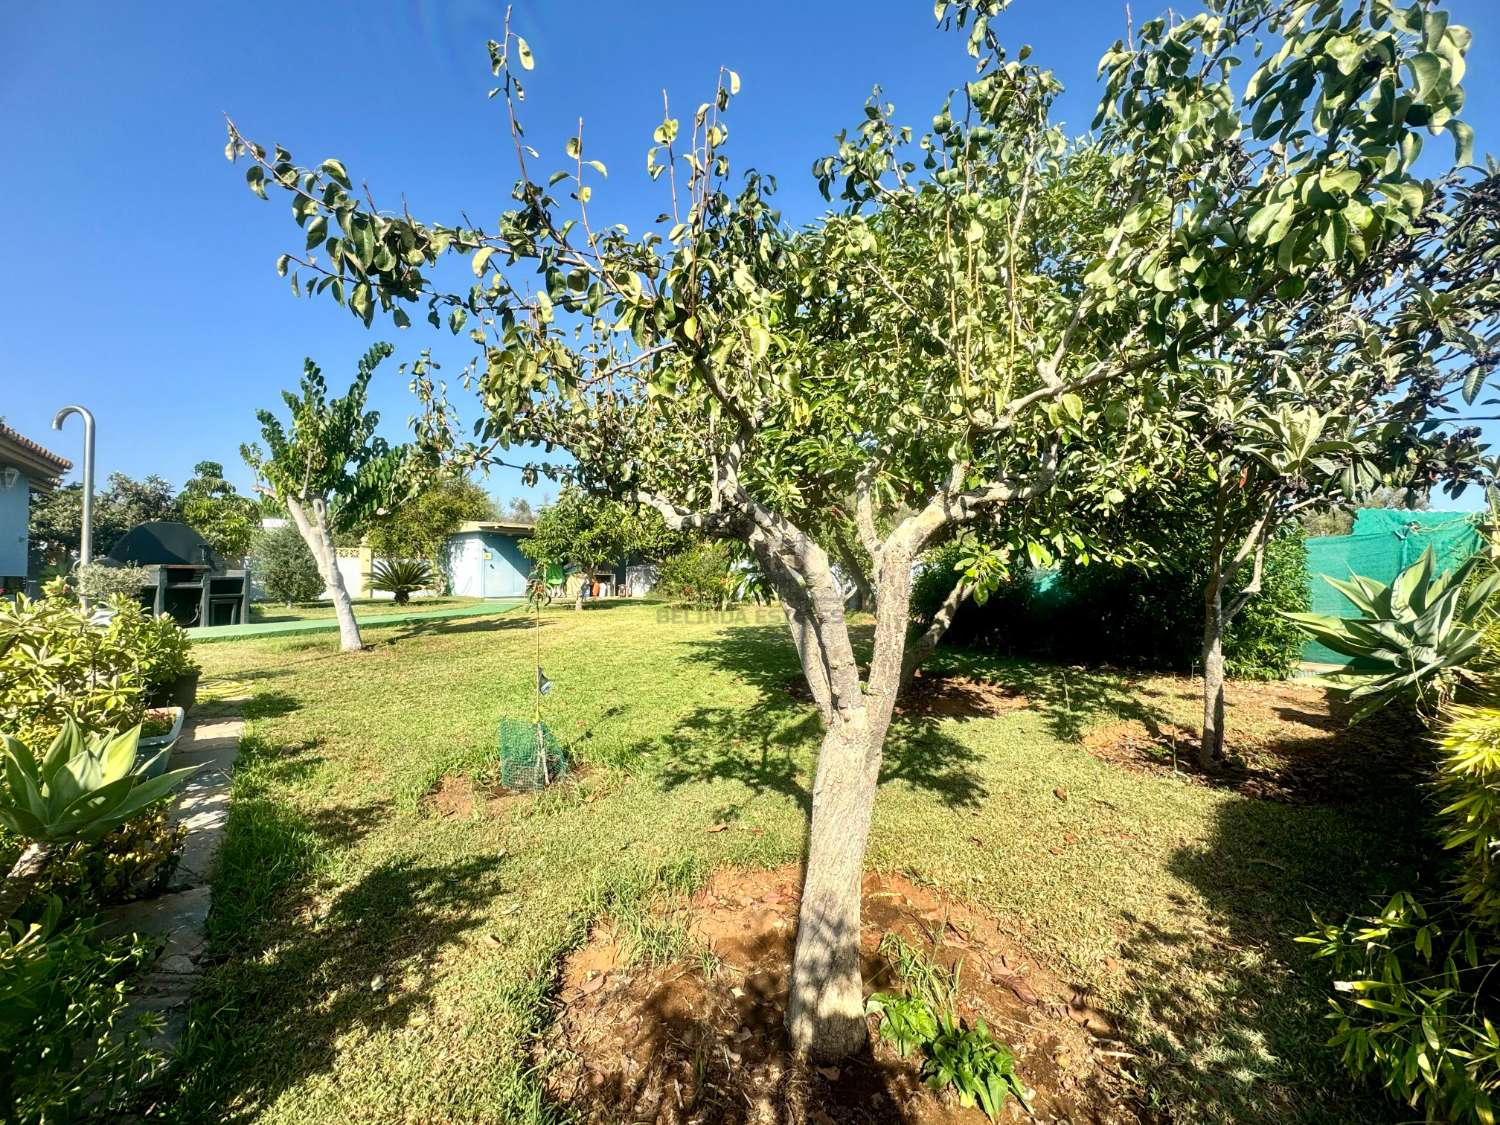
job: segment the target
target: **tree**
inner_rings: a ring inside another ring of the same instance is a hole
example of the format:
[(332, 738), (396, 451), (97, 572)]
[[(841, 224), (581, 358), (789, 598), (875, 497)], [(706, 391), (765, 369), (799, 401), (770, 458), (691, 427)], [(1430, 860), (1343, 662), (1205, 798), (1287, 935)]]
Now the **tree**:
[(201, 461), (194, 466), (194, 476), (184, 484), (177, 501), (182, 520), (200, 533), (218, 555), (231, 559), (243, 558), (247, 553), (260, 521), (259, 509), (253, 499), (239, 495), (232, 483), (225, 479), (221, 462)]
[[(660, 558), (669, 552), (672, 539), (660, 514), (653, 510), (642, 510), (635, 505), (588, 494), (577, 488), (565, 487), (555, 503), (541, 510), (531, 535), (520, 542), (521, 551), (542, 571), (550, 566), (573, 567), (586, 573), (628, 557)], [(583, 587), (580, 583), (574, 605), (578, 611), (583, 609)]]
[[(952, 612), (915, 640), (907, 632), (912, 562), (925, 547), (985, 518), (1001, 542), (976, 548), (953, 604), (998, 578), (1006, 546), (1056, 556), (1088, 554), (1070, 513), (1108, 511), (1178, 453), (1161, 421), (1183, 366), (1251, 328), (1273, 300), (1322, 264), (1356, 258), (1347, 225), (1335, 238), (1309, 187), (1364, 160), (1384, 169), (1367, 206), (1381, 224), (1410, 222), (1427, 197), (1405, 160), (1420, 124), (1472, 136), (1451, 112), (1464, 42), (1445, 38), (1427, 53), (1406, 33), (1381, 40), (1389, 59), (1345, 75), (1344, 39), (1394, 18), (1388, 0), (1374, 0), (1346, 19), (1341, 1), (1249, 0), (1142, 27), (1139, 42), (1109, 51), (1099, 136), (1071, 145), (1049, 116), (1058, 85), (1051, 73), (1005, 53), (991, 25), (1004, 0), (938, 3), (938, 18), (964, 30), (978, 70), (918, 139), (877, 95), (814, 174), (841, 208), (807, 229), (790, 230), (772, 206), (773, 182), (755, 172), (730, 185), (726, 119), (741, 80), (728, 69), (687, 126), (669, 115), (656, 130), (647, 170), (666, 184), (663, 221), (639, 236), (595, 221), (589, 205), (606, 169), (588, 156), (582, 130), (567, 143), (567, 166), (539, 181), (518, 115), (521, 75), (535, 64), (529, 45), (508, 30), (489, 50), (509, 114), (520, 178), (494, 231), (373, 210), (337, 159), (306, 168), (279, 146), (269, 153), (230, 127), (228, 157), (248, 157), (251, 190), (284, 189), (313, 254), (282, 255), (278, 269), (371, 324), (378, 310), (408, 324), (405, 306), (425, 301), (431, 323), (470, 332), (485, 350), (471, 371), (485, 415), (475, 439), (461, 438), (454, 411), (424, 358), (414, 366), (419, 440), (465, 465), (499, 461), (508, 450), (535, 444), (572, 454), (568, 475), (589, 492), (653, 506), (671, 528), (742, 542), (778, 592), (822, 725), (787, 1023), (795, 1046), (826, 1058), (854, 1052), (867, 1035), (859, 970), (860, 878), (885, 737), (902, 683)], [(862, 677), (845, 619), (829, 523), (857, 545), (877, 600), (873, 659)], [(1298, 237), (1290, 253), (1245, 232), (1262, 208), (1288, 201)], [(448, 252), (467, 258), (477, 282), (465, 292), (445, 292), (425, 271)], [(1268, 52), (1240, 97), (1232, 81), (1236, 64), (1261, 42)], [(1270, 119), (1288, 136), (1275, 154), (1258, 135)], [(1354, 102), (1384, 131), (1342, 125)], [(528, 482), (557, 468), (523, 465)], [(1314, 86), (1334, 101), (1304, 104)]]
[[(1198, 761), (1208, 769), (1222, 764), (1225, 754), (1223, 637), (1228, 626), (1260, 590), (1266, 544), (1284, 523), (1305, 513), (1347, 507), (1381, 491), (1424, 495), (1442, 483), (1452, 495), (1480, 476), (1479, 429), (1456, 424), (1456, 399), (1473, 402), (1500, 359), (1500, 284), (1493, 265), (1493, 248), (1500, 239), (1500, 180), (1493, 175), (1474, 184), (1455, 174), (1423, 188), (1411, 214), (1370, 227), (1360, 198), (1386, 169), (1361, 148), (1339, 180), (1349, 191), (1333, 205), (1331, 230), (1363, 238), (1354, 260), (1325, 260), (1298, 278), (1297, 292), (1283, 291), (1248, 330), (1204, 362), (1185, 402), (1191, 481), (1209, 481), (1211, 518), (1203, 638), (1204, 716)], [(1374, 128), (1351, 100), (1346, 125), (1356, 146)], [(1373, 32), (1350, 48), (1374, 57), (1388, 43)], [(1447, 43), (1460, 28), (1423, 32), (1428, 45)], [(1302, 235), (1288, 231), (1284, 237), (1301, 246)]]
[(449, 569), (446, 547), (448, 537), (465, 522), (495, 518), (494, 504), (488, 494), (469, 478), (461, 475), (440, 475), (426, 482), (412, 495), (372, 523), (367, 532), (369, 546), (375, 555), (388, 559), (426, 560), (447, 577)]
[(257, 490), (284, 505), (317, 564), (327, 589), (331, 592), (344, 652), (364, 648), (347, 589), (337, 565), (334, 532), (368, 519), (395, 504), (401, 489), (410, 487), (407, 447), (392, 447), (375, 433), (380, 415), (365, 409), (369, 382), (378, 364), (394, 350), (388, 343), (377, 343), (360, 359), (355, 379), (345, 396), (329, 401), (322, 373), (311, 359), (306, 359), (299, 394), (284, 390), (282, 397), (290, 413), (290, 431), (268, 410), (257, 412), (266, 451), (254, 443), (242, 447), (241, 454), (257, 476)]
[(510, 519), (517, 522), (533, 522), (536, 518), (536, 514), (527, 498), (517, 496), (511, 499), (506, 515)]
[[(1311, 509), (1300, 516), (1299, 521), (1308, 537), (1337, 536), (1351, 534), (1354, 521), (1353, 510), (1331, 507), (1326, 509)], [(1430, 510), (1429, 498), (1424, 493), (1415, 493), (1407, 489), (1381, 487), (1368, 494), (1354, 499), (1354, 506), (1360, 508), (1377, 508), (1418, 511)]]
[(324, 588), (324, 580), (320, 567), (298, 529), (290, 524), (262, 531), (253, 539), (251, 565), (253, 575), (270, 598), (288, 605), (316, 599)]
[[(141, 523), (179, 519), (180, 512), (173, 488), (166, 480), (154, 474), (137, 481), (120, 472), (108, 475), (105, 488), (96, 495), (94, 510), (93, 547), (96, 556), (105, 556), (126, 532)], [(82, 485), (76, 483), (57, 489), (33, 503), (30, 510), (29, 536), (32, 554), (41, 564), (69, 567), (80, 549), (82, 522)]]

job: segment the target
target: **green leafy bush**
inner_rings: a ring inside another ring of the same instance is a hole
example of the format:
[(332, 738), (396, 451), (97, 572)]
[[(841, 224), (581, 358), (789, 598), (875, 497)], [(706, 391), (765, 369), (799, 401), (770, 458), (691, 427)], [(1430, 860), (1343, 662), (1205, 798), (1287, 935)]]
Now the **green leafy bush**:
[(875, 993), (867, 999), (867, 1012), (881, 1016), (880, 1035), (893, 1043), (903, 1057), (920, 1048), (923, 1055), (922, 1076), (928, 1085), (940, 1091), (951, 1086), (963, 1107), (977, 1106), (994, 1121), (1011, 1095), (1025, 1103), (1028, 1095), (1015, 1069), (1015, 1058), (1009, 1047), (995, 1040), (983, 1019), (966, 1028), (955, 1012), (962, 962), (949, 971), (934, 963), (892, 932), (882, 939), (880, 949), (907, 987), (906, 994)]
[(133, 1027), (126, 1023), (125, 978), (148, 961), (153, 950), (139, 938), (100, 939), (81, 923), (59, 930), (60, 907), (55, 899), (40, 923), (0, 925), (0, 1058), (0, 1120), (19, 1123), (74, 1121), (84, 1116), (107, 1117), (131, 1096), (135, 1086), (158, 1068), (161, 1056), (144, 1045), (143, 1034), (159, 1026), (160, 1018), (141, 1017)]
[(255, 578), (271, 600), (289, 604), (313, 600), (323, 591), (324, 583), (313, 555), (295, 527), (289, 524), (283, 527), (262, 531), (253, 542), (250, 565)]
[(1500, 1007), (1493, 985), (1493, 970), (1500, 957), (1500, 713), (1500, 702), (1477, 706), (1452, 706), (1445, 714), (1435, 791), (1444, 803), (1438, 815), (1439, 839), (1458, 861), (1450, 886), (1427, 895), (1397, 892), (1378, 915), (1353, 917), (1335, 925), (1315, 918), (1317, 929), (1297, 940), (1316, 946), (1315, 956), (1329, 960), (1334, 976), (1333, 1039), (1351, 1072), (1377, 1079), (1389, 1092), (1430, 1121), (1473, 1121), (1494, 1125), (1496, 1099), (1500, 1097)]
[[(103, 834), (98, 840), (73, 842), (54, 849), (31, 891), (31, 906), (17, 911), (18, 918), (35, 914), (39, 900), (54, 896), (63, 902), (65, 917), (87, 917), (101, 908), (149, 896), (161, 890), (176, 868), (179, 847), (187, 831), (183, 825), (171, 823), (170, 808), (164, 801)], [(0, 867), (9, 868), (26, 844), (22, 837), (14, 836), (0, 842)]]
[(83, 597), (103, 601), (121, 597), (137, 599), (143, 588), (155, 586), (155, 580), (151, 572), (146, 567), (114, 565), (103, 561), (79, 565), (74, 572), (72, 584), (78, 594)]
[(919, 996), (874, 993), (867, 999), (867, 1011), (882, 1016), (880, 1030), (882, 1037), (892, 1042), (903, 1058), (935, 1039), (938, 1034), (938, 1022), (930, 1004)]
[(430, 587), (434, 581), (435, 573), (430, 563), (421, 559), (376, 560), (371, 571), (371, 586), (373, 590), (393, 593), (395, 604), (409, 604), (411, 593)]
[(123, 729), (141, 721), (145, 683), (138, 655), (105, 628), (94, 625), (78, 604), (60, 596), (37, 600), (20, 597), (13, 603), (0, 603), (0, 730), (31, 744), (45, 744), (70, 720), (87, 730), (101, 732)]
[(109, 604), (113, 614), (106, 631), (109, 641), (125, 650), (134, 662), (144, 686), (148, 701), (160, 689), (167, 688), (182, 677), (199, 671), (199, 666), (191, 654), (191, 641), (185, 629), (168, 614), (152, 615), (138, 602), (118, 597)]
[(738, 580), (735, 556), (729, 545), (715, 541), (695, 543), (672, 555), (660, 564), (657, 591), (671, 600), (701, 608), (723, 609), (731, 602)]
[[(1074, 663), (1099, 664), (1189, 672), (1200, 662), (1204, 614), (1202, 565), (1194, 548), (1152, 566), (1066, 565), (1054, 573), (1015, 568), (982, 605), (967, 603), (956, 616), (946, 641), (1007, 655), (1040, 657)], [(1232, 623), (1225, 639), (1227, 666), (1231, 676), (1253, 679), (1281, 679), (1295, 671), (1301, 659), (1303, 633), (1283, 615), (1308, 609), (1305, 539), (1294, 527), (1268, 544), (1261, 592)], [(956, 541), (927, 551), (913, 585), (911, 605), (914, 623), (925, 627), (955, 584), (964, 547)]]

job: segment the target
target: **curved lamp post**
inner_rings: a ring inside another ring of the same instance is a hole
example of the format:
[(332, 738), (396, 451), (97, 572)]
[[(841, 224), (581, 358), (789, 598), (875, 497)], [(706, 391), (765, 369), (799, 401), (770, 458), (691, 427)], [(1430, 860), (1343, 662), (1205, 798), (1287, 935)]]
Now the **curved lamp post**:
[(92, 547), (94, 475), (95, 427), (94, 415), (86, 408), (78, 405), (68, 405), (59, 410), (54, 417), (52, 425), (54, 430), (62, 430), (65, 419), (71, 414), (78, 414), (83, 420), (84, 432), (82, 522), (80, 542), (80, 566), (92, 562)]

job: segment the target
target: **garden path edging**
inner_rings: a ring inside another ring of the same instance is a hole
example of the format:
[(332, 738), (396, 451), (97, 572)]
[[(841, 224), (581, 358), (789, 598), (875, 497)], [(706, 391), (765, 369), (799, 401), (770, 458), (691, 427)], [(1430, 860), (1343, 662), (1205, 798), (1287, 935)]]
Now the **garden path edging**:
[(229, 713), (221, 706), (210, 705), (201, 717), (189, 719), (171, 757), (170, 768), (201, 766), (183, 787), (169, 816), (172, 824), (186, 827), (180, 858), (163, 894), (123, 905), (103, 913), (100, 930), (105, 934), (136, 933), (162, 942), (156, 958), (131, 982), (130, 1013), (160, 1012), (166, 1019), (162, 1030), (149, 1044), (171, 1057), (176, 1052), (185, 1031), (191, 994), (200, 974), (199, 962), (206, 948), (205, 926), (212, 899), (211, 880), (228, 819), (231, 783), (245, 722), (236, 709)]

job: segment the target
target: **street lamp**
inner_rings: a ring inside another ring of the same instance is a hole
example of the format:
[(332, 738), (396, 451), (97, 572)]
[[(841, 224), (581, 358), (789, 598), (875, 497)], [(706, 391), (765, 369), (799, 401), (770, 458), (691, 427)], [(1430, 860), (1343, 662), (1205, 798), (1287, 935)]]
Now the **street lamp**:
[(77, 414), (83, 419), (84, 433), (82, 523), (80, 543), (80, 566), (92, 562), (92, 544), (94, 480), (95, 424), (94, 416), (87, 408), (77, 405), (68, 405), (59, 410), (52, 421), (53, 430), (62, 430), (65, 419), (71, 414)]

